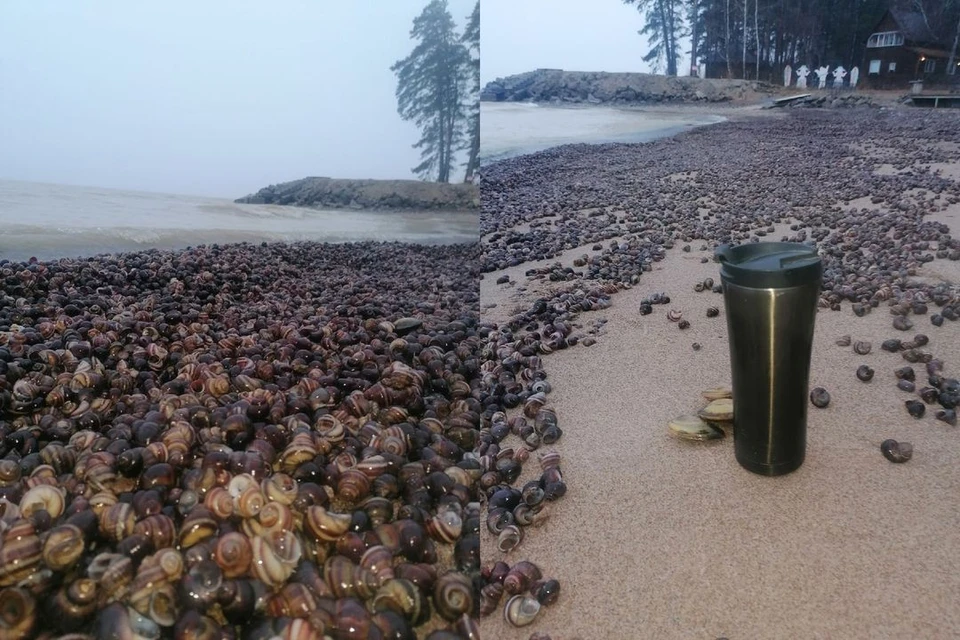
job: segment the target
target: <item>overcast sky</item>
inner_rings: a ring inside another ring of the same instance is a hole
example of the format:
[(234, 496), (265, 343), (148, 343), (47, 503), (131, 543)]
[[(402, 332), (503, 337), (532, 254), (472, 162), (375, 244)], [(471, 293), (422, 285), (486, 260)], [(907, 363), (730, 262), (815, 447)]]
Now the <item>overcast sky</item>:
[[(396, 115), (395, 80), (390, 65), (411, 51), (410, 28), (428, 0), (146, 0), (138, 2), (127, 0), (1, 0), (0, 5), (0, 178), (237, 198), (269, 184), (311, 175), (350, 178), (416, 178), (409, 170), (419, 163), (418, 129)], [(474, 0), (449, 0), (450, 10), (461, 29), (474, 5)]]
[(481, 41), (481, 78), (483, 84), (500, 77), (540, 68), (558, 68), (575, 71), (650, 72), (650, 65), (642, 60), (647, 51), (646, 40), (637, 33), (644, 25), (643, 17), (633, 5), (626, 5), (620, 0), (482, 0)]

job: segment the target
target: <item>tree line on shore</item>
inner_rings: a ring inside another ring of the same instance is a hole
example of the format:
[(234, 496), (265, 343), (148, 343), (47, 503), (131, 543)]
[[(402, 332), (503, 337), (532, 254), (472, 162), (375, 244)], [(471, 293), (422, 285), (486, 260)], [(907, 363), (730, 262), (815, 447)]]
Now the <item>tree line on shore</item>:
[(623, 0), (625, 4), (635, 5), (645, 18), (644, 27), (638, 32), (646, 36), (651, 47), (643, 59), (668, 75), (678, 75), (681, 57), (686, 53), (692, 60), (703, 62), (726, 77), (774, 81), (785, 65), (806, 64), (812, 66), (843, 64), (848, 68), (862, 64), (866, 42), (874, 27), (888, 9), (896, 8), (919, 13), (933, 33), (942, 41), (955, 43), (960, 32), (960, 0)]
[(466, 152), (464, 182), (472, 182), (478, 166), (480, 137), (480, 5), (478, 0), (461, 33), (457, 29), (446, 0), (431, 0), (414, 21), (410, 34), (416, 45), (409, 55), (390, 66), (397, 78), (396, 94), (399, 114), (405, 120), (414, 122), (422, 134), (414, 147), (420, 150), (421, 162), (411, 170), (422, 179), (447, 183), (452, 180), (458, 152)]

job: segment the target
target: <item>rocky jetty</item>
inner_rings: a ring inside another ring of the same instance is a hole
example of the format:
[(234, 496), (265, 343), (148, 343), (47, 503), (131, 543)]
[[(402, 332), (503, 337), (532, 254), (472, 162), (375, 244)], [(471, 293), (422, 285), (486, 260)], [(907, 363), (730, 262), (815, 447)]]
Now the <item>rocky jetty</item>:
[(516, 102), (530, 101), (535, 102), (606, 104), (626, 105), (631, 104), (681, 103), (713, 103), (755, 99), (775, 92), (777, 88), (766, 83), (742, 80), (705, 79), (693, 77), (671, 77), (640, 73), (578, 72), (555, 69), (540, 69), (533, 71), (497, 79), (487, 84), (481, 92), (481, 101)]
[(385, 209), (412, 210), (471, 210), (479, 207), (479, 194), (476, 184), (449, 184), (407, 180), (337, 179), (322, 177), (308, 177), (302, 179), (268, 186), (253, 194), (237, 199), (236, 203), (257, 204), (273, 204), (320, 208)]

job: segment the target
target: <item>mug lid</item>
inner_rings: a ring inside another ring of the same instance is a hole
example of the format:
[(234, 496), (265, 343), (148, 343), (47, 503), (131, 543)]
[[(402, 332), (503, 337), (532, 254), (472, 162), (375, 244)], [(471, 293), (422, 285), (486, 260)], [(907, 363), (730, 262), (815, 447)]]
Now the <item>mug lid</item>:
[(722, 245), (716, 249), (715, 254), (721, 264), (720, 272), (723, 279), (733, 284), (749, 288), (786, 288), (818, 282), (822, 279), (822, 261), (815, 247), (806, 244), (779, 242), (768, 242), (764, 243), (749, 243), (736, 246)]

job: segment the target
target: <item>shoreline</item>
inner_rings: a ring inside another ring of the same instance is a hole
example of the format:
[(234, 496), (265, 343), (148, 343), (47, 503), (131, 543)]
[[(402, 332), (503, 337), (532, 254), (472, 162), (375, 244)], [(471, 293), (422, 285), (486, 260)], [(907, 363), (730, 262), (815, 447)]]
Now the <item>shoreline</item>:
[[(852, 113), (844, 110), (777, 112), (777, 119), (745, 117), (642, 145), (573, 146), (484, 166), (483, 184), (492, 204), (481, 212), (482, 320), (515, 327), (515, 340), (547, 319), (533, 312), (536, 300), (554, 301), (608, 283), (610, 307), (558, 315), (578, 343), (542, 356), (552, 391), (546, 405), (554, 409), (565, 435), (550, 448), (559, 453), (568, 493), (545, 509), (551, 514), (541, 528), (530, 528), (522, 544), (505, 556), (496, 549), (496, 540), (484, 527), (481, 551), (484, 567), (497, 560), (533, 562), (563, 585), (558, 602), (543, 609), (531, 627), (513, 628), (502, 620), (503, 601), (492, 615), (480, 619), (484, 637), (526, 640), (534, 630), (559, 640), (638, 636), (663, 637), (952, 637), (960, 629), (960, 614), (950, 604), (960, 594), (958, 429), (935, 418), (932, 404), (922, 420), (911, 418), (903, 408), (917, 394), (897, 390), (893, 369), (908, 364), (905, 351), (888, 353), (879, 344), (889, 338), (911, 339), (918, 332), (930, 336), (926, 350), (944, 362), (944, 376), (960, 376), (960, 322), (933, 326), (928, 316), (941, 310), (932, 301), (926, 314), (908, 314), (915, 327), (905, 333), (891, 328), (890, 304), (921, 292), (949, 291), (950, 304), (960, 304), (960, 261), (945, 257), (918, 261), (939, 251), (960, 253), (960, 137), (956, 134), (956, 116), (889, 109)], [(824, 248), (853, 259), (853, 248), (877, 242), (876, 256), (856, 254), (855, 262), (841, 263), (836, 255), (827, 257), (830, 278), (861, 263), (868, 277), (863, 296), (879, 295), (878, 306), (859, 318), (848, 299), (818, 313), (810, 386), (825, 386), (834, 398), (826, 409), (808, 408), (807, 462), (797, 471), (781, 478), (763, 478), (740, 469), (732, 454), (732, 437), (709, 443), (682, 442), (667, 436), (667, 420), (703, 407), (700, 391), (729, 383), (729, 356), (722, 296), (694, 291), (694, 284), (720, 275), (710, 256), (719, 241), (813, 239)], [(879, 445), (887, 437), (914, 443), (914, 460), (893, 466), (880, 454)], [(834, 343), (843, 335), (872, 342), (872, 352), (862, 357)], [(638, 314), (641, 301), (656, 292), (667, 292), (671, 304)], [(668, 309), (682, 310), (693, 326), (684, 332), (665, 318)], [(876, 370), (870, 384), (858, 381), (853, 372), (863, 362)], [(883, 276), (867, 266), (879, 259), (899, 274)], [(916, 364), (917, 389), (927, 384), (923, 362)], [(828, 223), (851, 235), (847, 249)], [(720, 308), (719, 318), (706, 318), (708, 305)], [(879, 241), (879, 228), (890, 229), (891, 239)], [(525, 464), (520, 487), (535, 470)], [(520, 447), (511, 437), (501, 446)]]
[[(634, 106), (599, 104), (571, 104), (490, 102), (503, 107), (515, 106), (519, 108), (541, 109), (547, 112), (580, 112), (587, 116), (596, 116), (605, 112), (615, 114), (639, 114), (639, 119), (632, 127), (627, 121), (606, 123), (611, 130), (607, 135), (596, 129), (587, 134), (574, 133), (561, 137), (555, 136), (543, 137), (497, 151), (485, 151), (481, 144), (480, 166), (485, 167), (497, 162), (571, 145), (586, 144), (631, 144), (649, 142), (663, 138), (668, 138), (695, 128), (712, 125), (728, 120), (731, 115), (720, 115), (708, 107), (681, 107), (675, 108), (671, 105)], [(510, 145), (508, 141), (494, 137), (493, 145)], [(659, 121), (659, 126), (649, 126), (652, 121)], [(673, 120), (681, 120), (681, 124), (669, 124)], [(567, 126), (576, 127), (575, 122), (571, 120)], [(509, 136), (509, 140), (515, 140), (516, 136)], [(691, 115), (696, 115), (697, 119), (691, 119)], [(579, 123), (579, 127), (584, 127), (585, 123)], [(494, 114), (488, 114), (488, 119)]]

